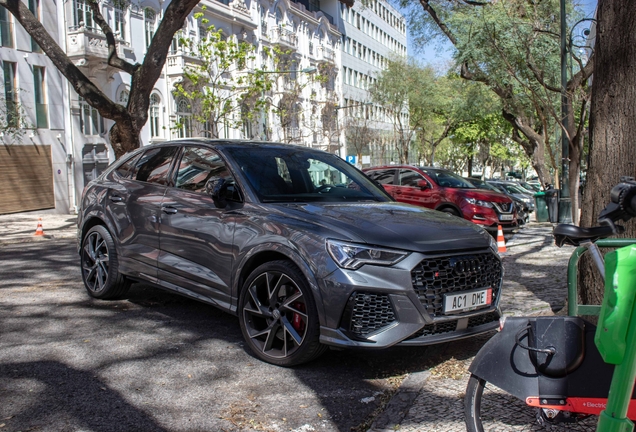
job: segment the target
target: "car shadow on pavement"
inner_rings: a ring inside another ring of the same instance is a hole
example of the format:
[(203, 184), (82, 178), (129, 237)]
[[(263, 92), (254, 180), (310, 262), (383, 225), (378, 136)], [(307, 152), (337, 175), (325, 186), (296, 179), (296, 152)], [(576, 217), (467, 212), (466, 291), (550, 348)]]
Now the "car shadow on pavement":
[[(57, 361), (31, 361), (15, 363), (0, 363), (0, 418), (9, 430), (17, 430), (14, 425), (18, 426), (23, 430), (89, 430), (99, 432), (123, 430), (165, 431), (151, 417), (131, 404), (117, 392), (112, 390), (90, 372), (79, 370)], [(21, 397), (10, 397), (17, 395)]]

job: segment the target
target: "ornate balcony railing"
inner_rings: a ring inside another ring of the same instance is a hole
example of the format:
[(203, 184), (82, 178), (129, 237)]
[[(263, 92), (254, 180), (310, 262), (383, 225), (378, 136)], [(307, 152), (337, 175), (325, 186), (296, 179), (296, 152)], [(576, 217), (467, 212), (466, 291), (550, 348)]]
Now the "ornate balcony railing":
[(272, 30), (271, 42), (277, 44), (288, 47), (288, 48), (297, 49), (298, 38), (295, 33), (278, 25), (277, 27)]

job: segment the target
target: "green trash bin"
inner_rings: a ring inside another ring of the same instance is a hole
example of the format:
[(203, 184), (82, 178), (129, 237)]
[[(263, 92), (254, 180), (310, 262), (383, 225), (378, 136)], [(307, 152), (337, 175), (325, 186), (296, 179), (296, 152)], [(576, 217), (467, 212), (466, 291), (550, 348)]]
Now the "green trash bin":
[(549, 216), (547, 204), (546, 196), (545, 192), (538, 192), (534, 195), (535, 201), (535, 213), (537, 222), (549, 222)]

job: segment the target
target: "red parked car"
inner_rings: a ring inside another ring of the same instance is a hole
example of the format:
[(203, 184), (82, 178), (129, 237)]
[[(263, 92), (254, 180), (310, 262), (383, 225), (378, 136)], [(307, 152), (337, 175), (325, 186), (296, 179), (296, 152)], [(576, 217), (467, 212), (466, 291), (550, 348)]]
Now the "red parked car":
[(491, 232), (496, 232), (499, 224), (505, 232), (515, 231), (518, 227), (515, 206), (510, 198), (503, 194), (486, 190), (478, 189), (461, 177), (444, 169), (403, 165), (391, 165), (365, 169), (364, 172), (373, 180), (381, 184), (384, 188), (396, 201), (429, 208), (444, 212), (461, 217), (481, 226)]

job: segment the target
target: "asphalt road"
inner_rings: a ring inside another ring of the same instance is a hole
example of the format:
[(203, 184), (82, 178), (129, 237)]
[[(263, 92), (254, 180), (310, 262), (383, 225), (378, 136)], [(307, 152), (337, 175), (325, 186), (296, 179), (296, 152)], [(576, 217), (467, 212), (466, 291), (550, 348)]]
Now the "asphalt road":
[(390, 395), (404, 373), (420, 371), (431, 365), (428, 348), (395, 348), (383, 351), (331, 351), (313, 363), (292, 369), (271, 366), (252, 357), (244, 346), (237, 318), (206, 305), (140, 284), (134, 284), (126, 299), (115, 301), (93, 300), (84, 292), (74, 242), (70, 240), (54, 240), (0, 246), (0, 431), (230, 431), (249, 430), (272, 431), (338, 431), (365, 430), (364, 424)]

